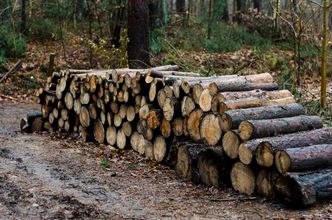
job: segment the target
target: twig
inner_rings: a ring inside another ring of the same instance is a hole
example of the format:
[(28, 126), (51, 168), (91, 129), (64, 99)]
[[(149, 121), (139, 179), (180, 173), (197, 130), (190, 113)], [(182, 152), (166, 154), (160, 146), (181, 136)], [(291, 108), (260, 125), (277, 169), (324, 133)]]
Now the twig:
[(22, 60), (19, 60), (8, 72), (3, 75), (5, 76), (2, 76), (1, 80), (0, 78), (0, 83), (4, 80), (5, 80), (6, 77), (10, 74), (14, 72), (21, 66)]
[(13, 97), (2, 94), (0, 94), (0, 97), (5, 99), (9, 99), (13, 101), (16, 101), (17, 99)]

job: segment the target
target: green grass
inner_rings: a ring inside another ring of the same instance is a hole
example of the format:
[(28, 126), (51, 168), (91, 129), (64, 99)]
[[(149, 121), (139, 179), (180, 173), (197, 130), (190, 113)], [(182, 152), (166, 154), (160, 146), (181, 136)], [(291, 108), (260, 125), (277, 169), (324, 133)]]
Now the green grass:
[(106, 158), (102, 158), (100, 162), (100, 166), (102, 169), (106, 169), (110, 168), (110, 164), (108, 160)]

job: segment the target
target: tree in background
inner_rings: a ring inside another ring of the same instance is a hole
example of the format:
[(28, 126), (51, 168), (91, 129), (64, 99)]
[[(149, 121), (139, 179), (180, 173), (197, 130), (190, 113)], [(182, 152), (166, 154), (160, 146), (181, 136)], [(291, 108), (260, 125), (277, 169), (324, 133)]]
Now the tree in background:
[(128, 62), (130, 68), (144, 68), (150, 65), (149, 46), (149, 11), (148, 2), (145, 0), (128, 0), (128, 36), (129, 40), (128, 47)]
[(328, 13), (329, 7), (328, 0), (324, 0), (323, 3), (323, 31), (322, 52), (321, 81), (321, 107), (322, 109), (326, 107), (327, 101), (327, 50), (328, 44), (327, 46), (328, 30), (328, 21), (329, 11)]

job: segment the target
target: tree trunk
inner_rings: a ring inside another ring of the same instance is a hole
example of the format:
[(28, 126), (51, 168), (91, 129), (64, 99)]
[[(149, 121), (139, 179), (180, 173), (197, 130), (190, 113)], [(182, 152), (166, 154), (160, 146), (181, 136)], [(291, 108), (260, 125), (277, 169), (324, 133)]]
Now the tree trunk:
[(300, 207), (307, 206), (314, 204), (317, 200), (326, 199), (330, 199), (332, 196), (332, 189), (331, 185), (332, 179), (332, 169), (324, 169), (306, 173), (290, 173), (285, 177), (281, 176), (277, 179), (276, 184), (276, 189), (279, 194), (291, 205), (296, 207)]
[(223, 131), (225, 132), (233, 129), (237, 129), (241, 122), (247, 120), (254, 120), (267, 119), (280, 118), (291, 117), (305, 114), (305, 110), (303, 106), (299, 104), (295, 103), (294, 104), (282, 105), (277, 105), (262, 107), (255, 108), (241, 109), (231, 110), (224, 113), (221, 117), (221, 126)]
[(321, 107), (324, 109), (326, 107), (327, 103), (327, 56), (328, 36), (328, 23), (329, 9), (329, 5), (328, 0), (324, 0), (323, 3), (323, 33), (322, 50), (321, 79)]
[(253, 8), (257, 10), (257, 12), (260, 12), (261, 10), (262, 1), (260, 0), (253, 0)]
[(128, 59), (130, 68), (135, 68), (146, 67), (150, 65), (149, 50), (149, 13), (148, 2), (143, 0), (128, 0), (128, 36), (129, 40), (128, 47)]
[(26, 20), (26, 0), (21, 0), (21, 32), (22, 34), (26, 34), (27, 29)]
[(332, 165), (332, 144), (322, 144), (320, 145), (314, 145), (305, 147), (291, 148), (279, 151), (276, 152), (275, 157), (275, 164), (279, 172), (283, 174), (287, 172), (293, 172), (306, 171), (321, 168), (327, 167)]
[(310, 130), (322, 128), (323, 124), (319, 116), (310, 116), (302, 115), (293, 117), (272, 119), (258, 120), (249, 120), (241, 122), (238, 129), (239, 131), (239, 135), (244, 142), (251, 139), (258, 138), (274, 136), (284, 134)]

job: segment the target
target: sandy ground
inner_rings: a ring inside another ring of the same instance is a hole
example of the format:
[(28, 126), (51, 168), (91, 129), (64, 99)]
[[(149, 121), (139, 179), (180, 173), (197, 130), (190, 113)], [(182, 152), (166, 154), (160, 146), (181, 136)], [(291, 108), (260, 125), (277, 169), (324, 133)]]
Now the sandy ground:
[[(38, 106), (31, 104), (0, 102), (0, 219), (222, 219), (297, 218), (301, 217), (317, 219), (332, 219), (332, 201), (318, 203), (314, 206), (304, 210), (291, 210), (278, 202), (266, 200), (260, 197), (253, 197), (249, 198), (235, 193), (228, 189), (218, 189), (196, 186), (182, 180), (169, 168), (146, 161), (129, 150), (119, 154), (111, 154), (107, 151), (107, 147), (101, 148), (93, 144), (83, 144), (73, 139), (60, 137), (52, 137), (47, 134), (23, 134), (19, 132), (19, 124), (20, 118), (25, 117), (26, 113), (38, 110)], [(112, 155), (109, 169), (103, 169), (100, 165), (101, 157), (106, 154)]]

